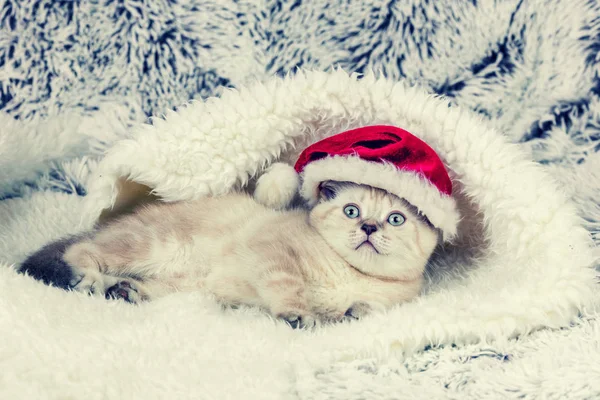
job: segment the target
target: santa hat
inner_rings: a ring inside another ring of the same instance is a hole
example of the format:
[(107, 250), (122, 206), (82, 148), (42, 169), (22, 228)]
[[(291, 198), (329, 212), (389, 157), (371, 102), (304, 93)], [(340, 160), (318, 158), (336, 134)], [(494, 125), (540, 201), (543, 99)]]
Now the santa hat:
[(302, 152), (294, 167), (279, 163), (275, 164), (259, 179), (255, 193), (256, 199), (272, 207), (282, 207), (289, 203), (295, 195), (298, 187), (298, 173), (301, 179), (300, 195), (311, 205), (315, 204), (318, 200), (320, 184), (325, 181), (347, 181), (383, 189), (409, 202), (437, 228), (441, 230), (446, 241), (456, 235), (458, 222), (460, 218), (455, 200), (452, 196), (452, 183), (443, 163), (433, 149), (420, 139), (405, 130), (391, 126), (369, 126), (348, 131), (329, 137), (311, 145)]

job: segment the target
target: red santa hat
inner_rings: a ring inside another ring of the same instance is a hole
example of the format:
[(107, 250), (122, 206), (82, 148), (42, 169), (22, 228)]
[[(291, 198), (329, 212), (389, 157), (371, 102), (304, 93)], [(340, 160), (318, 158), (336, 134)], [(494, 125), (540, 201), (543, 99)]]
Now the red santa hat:
[[(458, 222), (460, 218), (455, 200), (452, 196), (452, 183), (444, 165), (435, 151), (424, 142), (405, 130), (391, 126), (368, 126), (344, 132), (324, 139), (306, 148), (301, 154), (294, 167), (295, 171), (301, 178), (300, 194), (311, 206), (318, 201), (320, 183), (328, 180), (339, 181), (347, 181), (383, 189), (407, 201), (418, 209), (434, 226), (442, 231), (445, 241), (456, 235)], [(290, 201), (295, 194), (298, 187), (298, 179), (290, 168), (277, 163), (259, 180), (256, 193), (272, 206), (281, 206)], [(271, 190), (277, 186), (279, 190)]]

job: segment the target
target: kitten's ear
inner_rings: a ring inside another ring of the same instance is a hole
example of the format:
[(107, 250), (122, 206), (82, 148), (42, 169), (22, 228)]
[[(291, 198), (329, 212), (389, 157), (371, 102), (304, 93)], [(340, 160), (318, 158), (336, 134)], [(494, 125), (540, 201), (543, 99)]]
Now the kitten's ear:
[(319, 200), (327, 201), (335, 198), (341, 186), (340, 182), (330, 181), (324, 181), (319, 184)]

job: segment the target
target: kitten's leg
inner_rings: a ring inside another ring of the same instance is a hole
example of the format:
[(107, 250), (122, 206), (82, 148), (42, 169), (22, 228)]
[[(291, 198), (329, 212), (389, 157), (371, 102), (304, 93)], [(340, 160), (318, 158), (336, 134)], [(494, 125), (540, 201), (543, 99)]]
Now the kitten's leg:
[(93, 243), (87, 240), (76, 243), (66, 250), (63, 258), (71, 268), (73, 273), (71, 281), (69, 283), (69, 287), (78, 291), (90, 294), (96, 296), (105, 295), (106, 284), (113, 285), (114, 281), (106, 282), (108, 280), (100, 270), (100, 266), (104, 263), (104, 258), (102, 254), (98, 252)]
[(105, 295), (106, 299), (112, 299), (123, 300), (129, 303), (136, 304), (149, 299), (139, 285), (131, 280), (119, 280), (118, 282), (111, 286), (106, 289)]
[(319, 288), (311, 294), (314, 309), (320, 321), (331, 323), (340, 322), (344, 320), (360, 319), (371, 313), (378, 311), (382, 311), (394, 303), (389, 301), (389, 298), (377, 296), (367, 290), (360, 292), (339, 287), (337, 291), (326, 290), (323, 288)]
[(111, 286), (106, 285), (107, 287), (105, 294), (106, 299), (124, 300), (129, 303), (136, 304), (158, 298), (175, 291), (173, 288), (163, 282), (154, 279), (141, 281), (134, 279), (115, 278), (116, 282)]
[(371, 313), (375, 311), (383, 311), (386, 307), (380, 303), (361, 301), (357, 301), (350, 306), (346, 311), (344, 317), (351, 319), (360, 319)]
[(63, 256), (66, 250), (78, 241), (83, 240), (84, 236), (72, 236), (55, 241), (48, 244), (29, 256), (18, 268), (19, 272), (41, 281), (48, 285), (50, 285), (64, 289), (69, 289), (73, 278), (72, 268), (64, 261)]
[(75, 244), (66, 251), (63, 258), (72, 269), (73, 277), (69, 285), (72, 289), (92, 295), (110, 298), (118, 298), (133, 303), (150, 299), (150, 294), (143, 283), (127, 277), (127, 271), (126, 266), (129, 261), (126, 257), (117, 253), (109, 253), (103, 247), (98, 245), (92, 240), (86, 240)]
[(368, 291), (364, 291), (356, 292), (353, 298), (353, 303), (345, 310), (345, 317), (349, 318), (358, 319), (374, 312), (381, 312), (396, 304), (399, 304), (412, 299), (418, 295), (422, 287), (423, 278), (419, 278), (412, 281), (400, 282), (371, 281), (370, 286)]
[(294, 328), (309, 328), (315, 325), (315, 319), (309, 306), (305, 292), (305, 283), (300, 276), (284, 269), (278, 268), (268, 270), (262, 278), (257, 288), (258, 293), (265, 305), (273, 316), (285, 320), (288, 324)]
[(379, 303), (364, 301), (356, 301), (350, 304), (347, 302), (340, 302), (340, 304), (336, 306), (329, 304), (321, 308), (317, 306), (317, 316), (320, 321), (328, 323), (333, 323), (340, 322), (344, 320), (358, 320), (374, 312), (375, 310), (380, 311), (385, 310), (386, 307)]

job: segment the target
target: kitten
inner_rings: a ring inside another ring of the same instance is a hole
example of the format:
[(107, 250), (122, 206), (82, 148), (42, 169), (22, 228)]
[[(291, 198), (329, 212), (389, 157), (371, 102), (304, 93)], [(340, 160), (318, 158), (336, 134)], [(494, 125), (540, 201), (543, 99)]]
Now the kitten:
[(320, 185), (320, 200), (310, 211), (300, 210), (276, 211), (261, 205), (246, 194), (232, 194), (216, 198), (206, 198), (196, 201), (148, 205), (97, 230), (51, 244), (30, 257), (20, 266), (20, 271), (51, 284), (109, 298), (118, 298), (134, 303), (150, 300), (178, 291), (205, 290), (227, 305), (244, 304), (263, 308), (275, 317), (284, 319), (294, 326), (310, 326), (316, 321), (337, 321), (347, 317), (358, 318), (374, 308), (382, 308), (411, 299), (421, 291), (424, 268), (439, 240), (439, 233), (407, 202), (382, 190), (354, 184), (328, 181)]

